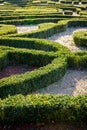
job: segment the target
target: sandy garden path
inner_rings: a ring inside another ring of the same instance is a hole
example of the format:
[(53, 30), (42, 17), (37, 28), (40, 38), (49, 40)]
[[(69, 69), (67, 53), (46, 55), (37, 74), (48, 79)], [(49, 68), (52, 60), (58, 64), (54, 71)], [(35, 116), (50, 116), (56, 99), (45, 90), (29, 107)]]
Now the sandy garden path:
[(34, 30), (37, 30), (38, 29), (38, 25), (19, 25), (21, 26), (16, 26), (18, 33), (23, 33), (30, 32)]
[(76, 27), (73, 27), (69, 28), (65, 31), (54, 35), (46, 39), (54, 41), (63, 45), (69, 48), (70, 50), (75, 52), (76, 51), (87, 50), (87, 48), (79, 47), (77, 47), (73, 41), (73, 37), (72, 36), (75, 31), (84, 31), (82, 30), (87, 31), (87, 28)]

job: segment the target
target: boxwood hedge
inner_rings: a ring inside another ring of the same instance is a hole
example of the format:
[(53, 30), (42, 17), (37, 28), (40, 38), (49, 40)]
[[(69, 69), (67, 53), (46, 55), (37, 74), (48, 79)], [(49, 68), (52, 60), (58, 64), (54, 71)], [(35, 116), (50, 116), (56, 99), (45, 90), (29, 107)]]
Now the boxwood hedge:
[(73, 39), (76, 45), (85, 46), (87, 47), (87, 31), (78, 31), (80, 32), (75, 32), (73, 35)]
[(15, 26), (13, 25), (8, 25), (0, 24), (0, 36), (3, 35), (12, 34), (17, 33), (17, 30)]
[(60, 121), (69, 122), (77, 122), (81, 123), (82, 122), (86, 122), (87, 120), (87, 95), (77, 96), (78, 97), (70, 96), (72, 97), (65, 95), (41, 95), (37, 94), (39, 95), (30, 95), (26, 96), (20, 95), (10, 96), (7, 98), (3, 100), (0, 100), (0, 122), (6, 124), (6, 123), (10, 124), (15, 123), (23, 123), (27, 122), (29, 123), (33, 122), (34, 123), (41, 122), (45, 122), (45, 123), (54, 121), (56, 122)]

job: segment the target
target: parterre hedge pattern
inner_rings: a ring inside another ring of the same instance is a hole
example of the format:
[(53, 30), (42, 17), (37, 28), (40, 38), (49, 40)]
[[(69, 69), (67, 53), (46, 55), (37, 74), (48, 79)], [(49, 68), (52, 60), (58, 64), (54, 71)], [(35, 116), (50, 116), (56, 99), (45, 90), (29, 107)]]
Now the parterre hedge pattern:
[(87, 95), (80, 95), (76, 97), (72, 96), (64, 95), (42, 95), (38, 94), (36, 95), (31, 93), (40, 88), (46, 87), (52, 83), (53, 83), (59, 80), (65, 73), (68, 67), (77, 69), (81, 68), (82, 69), (87, 68), (87, 52), (82, 52), (72, 53), (70, 50), (63, 46), (59, 44), (57, 44), (53, 42), (42, 39), (35, 39), (38, 38), (45, 38), (52, 35), (56, 33), (58, 33), (67, 29), (67, 27), (74, 26), (83, 26), (87, 27), (87, 20), (85, 19), (81, 20), (75, 19), (71, 20), (69, 20), (61, 21), (55, 24), (49, 23), (51, 24), (45, 25), (47, 24), (40, 25), (40, 29), (37, 30), (31, 33), (19, 34), (14, 34), (2, 36), (0, 36), (0, 70), (1, 70), (8, 65), (15, 65), (26, 64), (34, 66), (35, 66), (39, 69), (37, 69), (31, 72), (27, 72), (24, 74), (18, 75), (14, 75), (6, 78), (0, 79), (0, 123), (5, 123), (9, 124), (14, 123), (37, 122), (56, 121), (79, 122), (86, 122), (87, 116)]

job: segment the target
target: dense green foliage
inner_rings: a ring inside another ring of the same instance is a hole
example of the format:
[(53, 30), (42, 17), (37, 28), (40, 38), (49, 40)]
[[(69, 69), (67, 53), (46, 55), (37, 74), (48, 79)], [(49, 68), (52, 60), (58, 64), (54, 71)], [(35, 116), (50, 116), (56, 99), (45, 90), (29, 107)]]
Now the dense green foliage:
[(78, 31), (80, 32), (75, 32), (73, 35), (73, 39), (76, 45), (85, 46), (87, 47), (87, 31)]
[(86, 122), (87, 116), (87, 95), (77, 96), (79, 97), (73, 97), (61, 95), (29, 95), (25, 97), (22, 95), (16, 95), (16, 96), (5, 98), (7, 99), (1, 100), (0, 101), (0, 111), (1, 109), (0, 116), (0, 122), (9, 123), (13, 123), (16, 121), (17, 123), (32, 122), (47, 122), (45, 123), (52, 121), (64, 121), (73, 122), (77, 121), (81, 123), (82, 122)]
[(17, 33), (17, 30), (15, 26), (13, 25), (4, 25), (0, 24), (0, 35), (4, 35)]

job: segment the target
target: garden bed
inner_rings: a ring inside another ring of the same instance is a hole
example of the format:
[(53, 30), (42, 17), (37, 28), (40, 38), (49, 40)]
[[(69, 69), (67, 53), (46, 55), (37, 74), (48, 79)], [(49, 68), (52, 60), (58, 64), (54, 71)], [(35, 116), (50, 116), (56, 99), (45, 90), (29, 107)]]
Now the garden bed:
[(31, 124), (33, 123), (28, 124), (28, 123), (23, 125), (19, 125), (21, 124), (14, 126), (7, 126), (9, 125), (0, 126), (0, 130), (9, 130), (7, 129), (11, 130), (9, 129), (14, 130), (86, 130), (87, 129), (87, 125), (85, 124), (76, 123), (74, 124), (68, 124), (64, 122), (58, 122), (56, 123), (52, 122), (50, 123), (43, 123)]

